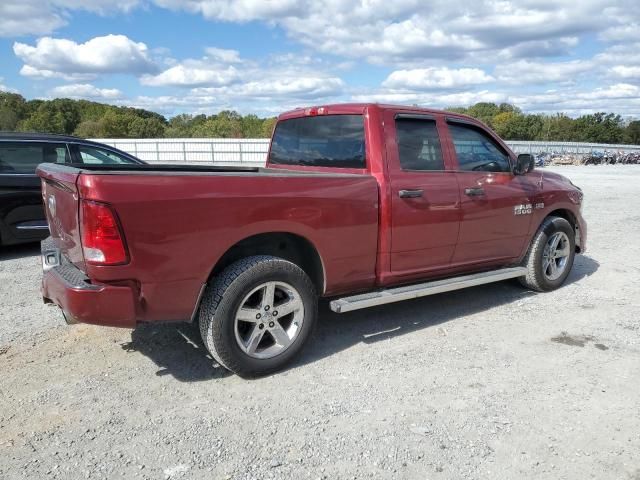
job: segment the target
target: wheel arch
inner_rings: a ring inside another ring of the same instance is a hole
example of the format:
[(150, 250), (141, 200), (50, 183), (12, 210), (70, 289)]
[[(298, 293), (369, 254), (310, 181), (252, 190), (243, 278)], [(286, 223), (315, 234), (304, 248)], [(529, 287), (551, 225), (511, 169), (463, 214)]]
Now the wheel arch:
[(576, 252), (579, 253), (581, 252), (579, 224), (577, 220), (576, 216), (571, 210), (564, 208), (560, 208), (549, 212), (542, 220), (537, 228), (539, 228), (546, 219), (550, 217), (558, 217), (563, 218), (568, 221), (574, 230), (575, 236), (575, 242)]
[(287, 232), (270, 232), (252, 235), (237, 242), (226, 251), (215, 264), (209, 275), (209, 280), (217, 275), (234, 262), (240, 259), (256, 255), (270, 255), (282, 258), (296, 264), (309, 276), (319, 295), (324, 293), (326, 285), (326, 274), (323, 262), (318, 250), (313, 243), (306, 238), (299, 235)]

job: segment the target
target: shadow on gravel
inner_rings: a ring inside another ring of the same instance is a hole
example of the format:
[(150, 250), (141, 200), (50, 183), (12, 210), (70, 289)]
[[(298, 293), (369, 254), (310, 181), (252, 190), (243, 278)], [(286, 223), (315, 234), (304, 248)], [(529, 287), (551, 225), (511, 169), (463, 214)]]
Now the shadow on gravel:
[(138, 352), (150, 358), (160, 369), (155, 374), (159, 376), (170, 375), (181, 382), (195, 382), (222, 378), (231, 374), (221, 367), (211, 358), (202, 342), (197, 325), (186, 324), (142, 325), (136, 328), (131, 334), (132, 340), (122, 345), (123, 349), (128, 352)]
[[(505, 281), (496, 283), (343, 314), (336, 314), (329, 309), (329, 302), (325, 300), (320, 301), (320, 313), (317, 329), (314, 337), (290, 368), (314, 362), (362, 342), (369, 344), (389, 339), (441, 324), (462, 316), (476, 314), (503, 305), (511, 303), (536, 294), (522, 288), (517, 281)], [(186, 324), (169, 324), (165, 325), (142, 325), (132, 332), (132, 341), (122, 346), (125, 350), (141, 352), (152, 360), (161, 368), (156, 375), (171, 375), (180, 381), (189, 382), (218, 379), (231, 374), (217, 365), (207, 352), (201, 340), (197, 326)], [(599, 262), (587, 256), (578, 255), (566, 284), (577, 282), (593, 274), (599, 267)]]
[(0, 246), (0, 261), (7, 260), (12, 260), (27, 257), (40, 255), (40, 243), (29, 243), (27, 244), (18, 245), (10, 246)]

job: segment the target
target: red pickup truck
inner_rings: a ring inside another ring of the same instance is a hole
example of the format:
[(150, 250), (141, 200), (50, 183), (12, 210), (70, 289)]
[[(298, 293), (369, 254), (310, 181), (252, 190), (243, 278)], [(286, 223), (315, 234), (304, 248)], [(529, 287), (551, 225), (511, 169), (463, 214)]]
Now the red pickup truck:
[(332, 297), (331, 309), (343, 312), (511, 278), (520, 278), (524, 286), (541, 292), (558, 288), (568, 276), (576, 253), (585, 251), (586, 225), (581, 215), (582, 191), (562, 175), (534, 169), (531, 155), (516, 156), (495, 134), (477, 120), (458, 114), (421, 108), (372, 104), (346, 104), (299, 109), (281, 114), (275, 128), (265, 168), (140, 165), (132, 166), (71, 166), (44, 164), (38, 168), (52, 238), (43, 242), (43, 300), (59, 305), (68, 321), (133, 328), (140, 322), (186, 321), (198, 322), (205, 346), (224, 367), (247, 377), (279, 369), (300, 351), (316, 323), (318, 297)]

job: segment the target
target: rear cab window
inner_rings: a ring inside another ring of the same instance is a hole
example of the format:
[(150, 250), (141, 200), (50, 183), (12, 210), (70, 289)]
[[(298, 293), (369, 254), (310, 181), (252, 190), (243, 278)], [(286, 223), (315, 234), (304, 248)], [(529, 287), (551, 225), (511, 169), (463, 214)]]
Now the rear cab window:
[(70, 163), (70, 158), (69, 153), (65, 144), (38, 142), (0, 142), (0, 174), (30, 174), (35, 175), (35, 171), (38, 165), (42, 163)]
[(269, 158), (269, 163), (276, 165), (284, 165), (339, 168), (362, 169), (366, 167), (365, 148), (364, 119), (360, 114), (341, 114), (337, 115), (324, 115), (294, 118), (279, 121), (275, 129), (272, 140)]

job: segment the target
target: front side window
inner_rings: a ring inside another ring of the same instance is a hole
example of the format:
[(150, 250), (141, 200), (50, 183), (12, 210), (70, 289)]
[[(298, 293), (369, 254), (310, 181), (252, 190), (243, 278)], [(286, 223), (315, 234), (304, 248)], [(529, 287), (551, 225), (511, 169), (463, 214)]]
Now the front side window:
[(122, 164), (129, 164), (134, 163), (129, 159), (108, 150), (97, 148), (95, 147), (79, 145), (79, 153), (83, 163), (88, 164), (101, 164), (105, 165)]
[(0, 174), (34, 174), (38, 165), (42, 163), (69, 163), (69, 157), (67, 149), (64, 144), (52, 144), (36, 142), (32, 143), (6, 143), (0, 142)]
[(398, 118), (396, 121), (396, 131), (399, 159), (402, 170), (439, 171), (444, 170), (444, 164), (440, 141), (435, 121), (409, 118)]
[(475, 127), (461, 124), (449, 123), (449, 129), (455, 149), (460, 171), (469, 171), (509, 172), (511, 169), (508, 154), (489, 136), (481, 130)]
[(362, 115), (323, 115), (319, 116), (296, 118), (280, 121), (275, 128), (271, 148), (269, 162), (273, 164), (349, 168), (365, 168), (365, 154), (364, 123)]

